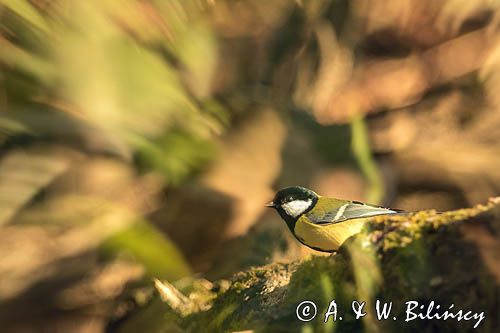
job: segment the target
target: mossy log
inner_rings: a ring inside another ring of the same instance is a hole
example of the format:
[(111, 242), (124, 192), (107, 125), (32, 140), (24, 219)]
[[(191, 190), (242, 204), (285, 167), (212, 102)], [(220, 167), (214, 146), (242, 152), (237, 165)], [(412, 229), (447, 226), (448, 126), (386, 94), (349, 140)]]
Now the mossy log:
[[(272, 264), (236, 274), (231, 281), (210, 282), (197, 279), (180, 293), (172, 284), (156, 282), (159, 293), (147, 305), (116, 327), (118, 332), (156, 331), (227, 332), (250, 330), (257, 332), (466, 332), (474, 330), (481, 332), (500, 332), (500, 261), (498, 257), (500, 242), (500, 198), (495, 198), (485, 205), (442, 213), (424, 211), (402, 216), (380, 216), (368, 221), (362, 232), (348, 240), (337, 253), (328, 257), (316, 256), (304, 261), (285, 264)], [(407, 322), (407, 301), (416, 301), (425, 308), (414, 312), (426, 313), (430, 302), (436, 302), (431, 314), (448, 312), (456, 314), (462, 308), (462, 315), (471, 310), (469, 318), (482, 312), (484, 317), (474, 329), (479, 317), (469, 320), (447, 319), (415, 319)], [(297, 318), (297, 305), (305, 300), (313, 301), (317, 307), (317, 317), (305, 323)], [(378, 320), (375, 305), (377, 300), (392, 303), (392, 310), (387, 320)], [(367, 316), (357, 319), (352, 309), (353, 300), (366, 303), (363, 309)], [(338, 309), (336, 320), (332, 314), (325, 323), (325, 315), (333, 299)]]

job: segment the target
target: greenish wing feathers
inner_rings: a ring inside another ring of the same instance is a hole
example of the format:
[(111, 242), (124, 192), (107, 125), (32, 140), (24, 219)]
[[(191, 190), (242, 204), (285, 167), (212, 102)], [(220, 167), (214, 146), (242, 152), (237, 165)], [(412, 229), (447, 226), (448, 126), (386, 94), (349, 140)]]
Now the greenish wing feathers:
[(312, 223), (319, 224), (331, 224), (341, 222), (350, 219), (397, 213), (400, 211), (370, 205), (354, 201), (343, 201), (335, 199), (323, 198), (318, 203), (317, 207), (305, 215)]

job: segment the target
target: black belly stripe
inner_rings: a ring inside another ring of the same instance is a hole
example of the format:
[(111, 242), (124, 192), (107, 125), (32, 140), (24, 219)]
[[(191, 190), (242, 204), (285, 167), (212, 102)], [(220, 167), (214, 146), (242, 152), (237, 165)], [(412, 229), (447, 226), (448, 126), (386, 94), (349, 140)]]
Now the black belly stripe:
[(315, 247), (307, 245), (309, 247), (317, 251), (323, 252), (332, 253), (336, 252), (336, 250), (328, 250), (322, 249)]
[(313, 249), (317, 251), (323, 252), (332, 253), (336, 252), (336, 250), (327, 250), (312, 246), (306, 243), (303, 239), (296, 235), (295, 236), (299, 242), (308, 247)]

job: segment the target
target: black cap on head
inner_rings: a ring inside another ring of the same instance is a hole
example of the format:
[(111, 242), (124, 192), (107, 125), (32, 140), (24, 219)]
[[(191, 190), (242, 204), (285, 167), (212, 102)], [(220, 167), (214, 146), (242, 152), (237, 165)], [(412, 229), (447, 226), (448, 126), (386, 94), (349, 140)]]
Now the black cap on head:
[(309, 200), (313, 200), (313, 201), (317, 200), (317, 194), (313, 191), (303, 187), (299, 186), (293, 186), (291, 187), (287, 187), (282, 189), (277, 192), (272, 202), (273, 206), (284, 204), (284, 203), (296, 200), (302, 200), (306, 201)]

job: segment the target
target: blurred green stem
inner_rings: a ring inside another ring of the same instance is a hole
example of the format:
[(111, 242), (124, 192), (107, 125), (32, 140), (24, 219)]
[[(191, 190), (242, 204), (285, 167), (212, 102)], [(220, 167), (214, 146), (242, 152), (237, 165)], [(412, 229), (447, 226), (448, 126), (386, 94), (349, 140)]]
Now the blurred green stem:
[(366, 125), (363, 116), (358, 114), (352, 117), (351, 124), (351, 130), (352, 136), (351, 147), (358, 164), (364, 176), (368, 182), (368, 188), (366, 194), (366, 201), (372, 203), (377, 204), (381, 203), (384, 191), (384, 187), (381, 175), (375, 162), (372, 155), (369, 143)]

